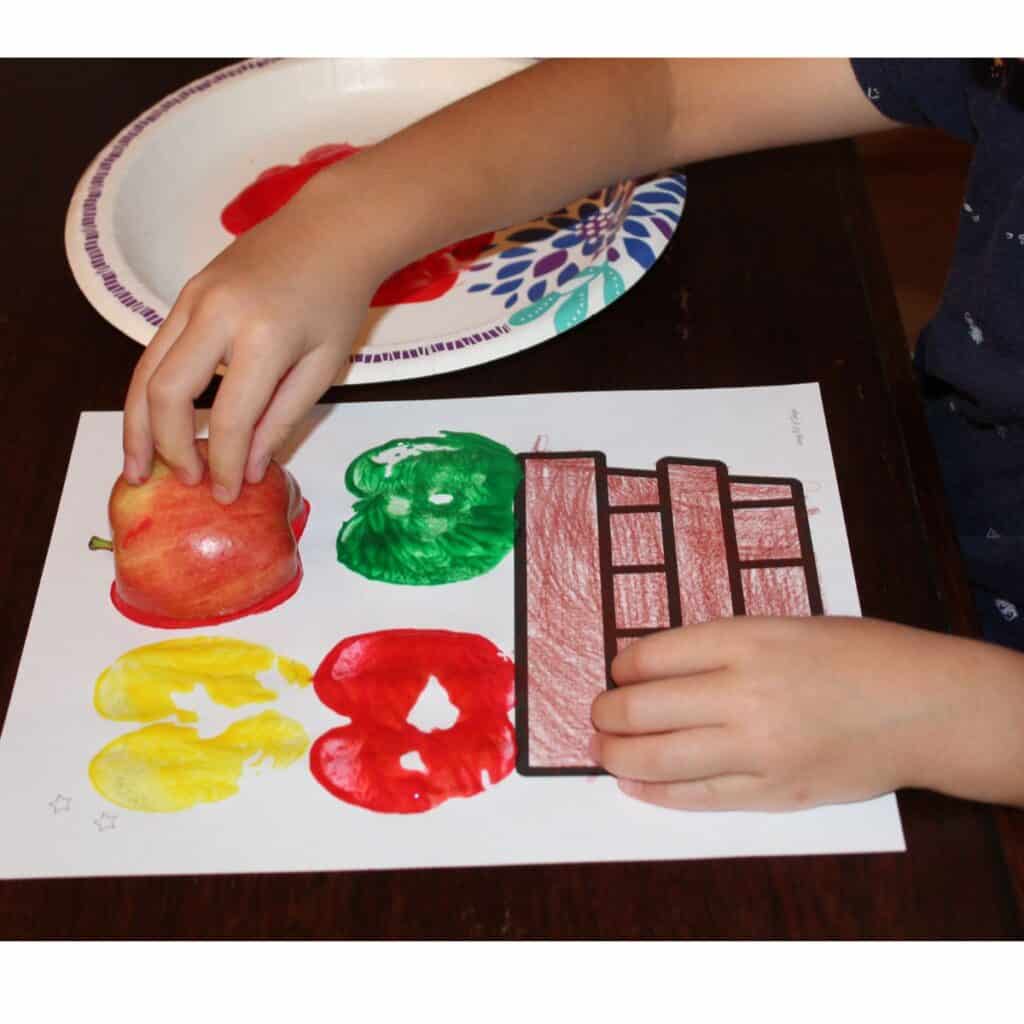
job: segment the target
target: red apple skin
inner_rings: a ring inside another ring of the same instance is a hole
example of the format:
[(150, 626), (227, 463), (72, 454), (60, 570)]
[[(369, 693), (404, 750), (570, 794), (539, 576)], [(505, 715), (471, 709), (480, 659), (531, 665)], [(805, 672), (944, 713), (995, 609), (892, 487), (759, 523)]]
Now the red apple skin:
[(302, 511), (302, 496), (292, 476), (274, 461), (260, 484), (244, 484), (240, 495), (232, 505), (222, 506), (212, 497), (208, 472), (197, 486), (180, 483), (166, 464), (156, 458), (148, 481), (132, 486), (119, 477), (110, 495), (109, 510), (115, 561), (115, 585), (119, 599), (134, 611), (156, 618), (186, 621), (219, 619), (248, 609), (290, 584), (301, 570), (293, 523)]

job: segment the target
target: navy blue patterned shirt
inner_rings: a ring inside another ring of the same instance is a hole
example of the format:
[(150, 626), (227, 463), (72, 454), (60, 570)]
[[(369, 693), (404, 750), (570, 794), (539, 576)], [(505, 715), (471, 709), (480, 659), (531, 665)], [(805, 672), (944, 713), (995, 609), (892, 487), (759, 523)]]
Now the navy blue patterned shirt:
[(941, 465), (947, 495), (986, 638), (1024, 650), (1024, 109), (1008, 98), (1006, 90), (976, 74), (977, 62), (963, 60), (855, 59), (852, 67), (867, 97), (890, 119), (910, 124), (934, 126), (974, 146), (954, 255), (940, 307), (920, 335), (915, 355), (928, 421)]

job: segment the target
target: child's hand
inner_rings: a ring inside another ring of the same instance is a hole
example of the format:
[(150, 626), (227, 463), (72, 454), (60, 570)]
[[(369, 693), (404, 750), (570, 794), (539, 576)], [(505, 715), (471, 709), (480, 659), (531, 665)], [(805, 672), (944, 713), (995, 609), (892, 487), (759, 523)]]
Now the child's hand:
[(210, 417), (209, 467), (218, 501), (234, 501), (244, 478), (258, 483), (275, 450), (333, 381), (345, 364), (379, 278), (365, 243), (358, 243), (358, 212), (349, 211), (328, 173), (314, 178), (286, 207), (235, 241), (185, 286), (169, 315), (138, 362), (125, 403), (125, 479), (137, 484), (149, 474), (154, 448), (185, 482), (197, 483), (204, 469), (194, 442), (193, 400), (205, 389), (221, 363), (227, 366)]
[[(126, 399), (124, 476), (137, 483), (149, 473), (154, 447), (185, 482), (197, 482), (203, 470), (194, 442), (192, 402), (207, 386), (221, 363), (228, 366), (211, 415), (209, 457), (215, 496), (228, 503), (238, 494), (243, 476), (258, 481), (274, 449), (333, 381), (346, 360), (375, 288), (396, 268), (453, 241), (536, 216), (608, 182), (754, 148), (854, 134), (892, 126), (864, 96), (847, 59), (795, 61), (545, 60), (452, 104), (314, 176), (284, 208), (240, 238), (189, 283), (140, 360)], [(573, 153), (572, 160), (551, 160), (554, 151)]]
[(739, 617), (656, 634), (633, 643), (613, 662), (612, 675), (619, 686), (600, 695), (593, 704), (594, 755), (630, 795), (655, 804), (691, 810), (782, 810), (865, 799), (909, 785), (993, 802), (1024, 803), (1024, 657), (1001, 648), (873, 620), (829, 617), (795, 619)]

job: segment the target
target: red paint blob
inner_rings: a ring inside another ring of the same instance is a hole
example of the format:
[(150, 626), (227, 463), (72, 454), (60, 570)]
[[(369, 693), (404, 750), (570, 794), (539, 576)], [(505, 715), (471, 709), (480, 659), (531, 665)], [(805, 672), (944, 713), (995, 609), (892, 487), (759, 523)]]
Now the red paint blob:
[[(345, 143), (320, 146), (304, 154), (296, 165), (276, 165), (263, 172), (223, 209), (220, 222), (226, 230), (238, 237), (279, 210), (318, 172), (359, 152), (360, 148)], [(441, 249), (403, 268), (392, 275), (379, 287), (371, 302), (373, 307), (430, 301), (443, 295), (453, 287), (461, 269), (476, 261), (485, 248), (493, 241), (493, 233), (485, 233)]]
[[(343, 640), (325, 657), (314, 676), (314, 690), (325, 705), (352, 722), (330, 730), (316, 741), (310, 751), (310, 768), (316, 780), (340, 800), (378, 812), (415, 813), (427, 811), (454, 797), (471, 797), (506, 777), (515, 765), (515, 733), (507, 714), (514, 704), (514, 663), (482, 636), (438, 630), (408, 630), (372, 632)], [(445, 691), (459, 714), (452, 726), (424, 732), (407, 720), (432, 676)], [(416, 753), (425, 770), (402, 766), (402, 757)]]
[(358, 148), (345, 144), (321, 146), (305, 154), (296, 165), (276, 165), (264, 171), (223, 209), (221, 216), (221, 222), (225, 229), (236, 236), (244, 233), (285, 205), (311, 177), (324, 168), (358, 152)]
[[(117, 610), (128, 619), (149, 627), (167, 629), (197, 628), (217, 625), (267, 611), (282, 604), (297, 592), (303, 577), (301, 557), (297, 552), (298, 566), (296, 574), (288, 584), (252, 605), (227, 615), (202, 619), (184, 620), (155, 615), (135, 608), (124, 601), (118, 593), (116, 580), (111, 586), (110, 595), (111, 601)], [(307, 499), (302, 499), (302, 508), (292, 521), (291, 526), (296, 542), (301, 538), (308, 521), (311, 506)]]

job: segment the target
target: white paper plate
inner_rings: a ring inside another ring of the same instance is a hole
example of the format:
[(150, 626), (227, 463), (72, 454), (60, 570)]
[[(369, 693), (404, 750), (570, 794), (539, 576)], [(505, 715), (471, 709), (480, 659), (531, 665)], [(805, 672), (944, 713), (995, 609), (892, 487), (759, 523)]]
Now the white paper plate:
[[(263, 170), (277, 164), (294, 164), (307, 151), (326, 143), (372, 144), (436, 109), (528, 65), (522, 60), (250, 60), (224, 69), (182, 88), (139, 117), (98, 154), (73, 193), (66, 221), (65, 248), (77, 283), (99, 314), (134, 340), (147, 345), (184, 283), (233, 239), (220, 223), (221, 210)], [(686, 196), (685, 176), (672, 171), (641, 182), (628, 181), (603, 189), (555, 214), (497, 233), (491, 249), (462, 271), (453, 289), (433, 300), (371, 310), (342, 383), (361, 383), (437, 374), (493, 360), (544, 341), (592, 316), (634, 284), (660, 255), (679, 222)], [(571, 153), (552, 153), (552, 159), (571, 159)]]

